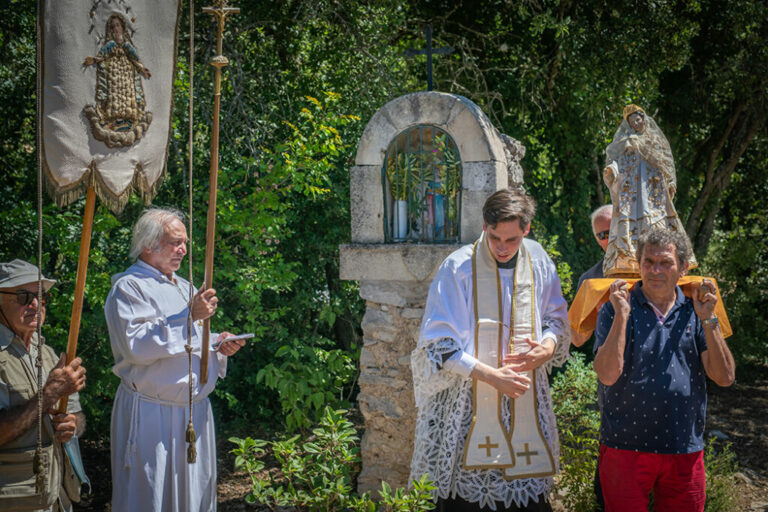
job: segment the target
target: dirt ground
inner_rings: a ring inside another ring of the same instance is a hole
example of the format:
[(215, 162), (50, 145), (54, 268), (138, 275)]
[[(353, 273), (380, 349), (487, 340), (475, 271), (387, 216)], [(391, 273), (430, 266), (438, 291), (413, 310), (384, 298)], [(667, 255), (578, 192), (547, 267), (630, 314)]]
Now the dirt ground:
[[(738, 507), (731, 512), (768, 512), (768, 377), (747, 385), (737, 383), (726, 389), (710, 386), (707, 418), (707, 432), (718, 431), (721, 437), (726, 436), (736, 454), (738, 466), (737, 483)], [(219, 512), (249, 511), (262, 512), (267, 508), (246, 504), (244, 499), (250, 489), (250, 480), (246, 473), (233, 471), (234, 459), (229, 452), (233, 446), (225, 439), (228, 435), (219, 433), (218, 462), (219, 482), (218, 486)], [(93, 496), (74, 508), (79, 511), (109, 511), (111, 487), (108, 440), (100, 443), (85, 439), (82, 446), (85, 465), (93, 482)], [(243, 433), (244, 437), (254, 433)]]

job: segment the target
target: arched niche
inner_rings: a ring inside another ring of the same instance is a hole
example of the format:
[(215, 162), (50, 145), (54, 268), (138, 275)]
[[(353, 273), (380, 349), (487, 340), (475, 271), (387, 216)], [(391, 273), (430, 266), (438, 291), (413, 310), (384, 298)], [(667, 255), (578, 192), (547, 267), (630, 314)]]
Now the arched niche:
[(462, 96), (432, 91), (409, 94), (392, 100), (376, 112), (367, 125), (360, 139), (354, 167), (350, 168), (351, 220), (351, 243), (385, 243), (384, 216), (384, 185), (381, 174), (388, 149), (397, 136), (412, 127), (422, 125), (431, 125), (447, 133), (455, 143), (460, 155), (463, 174), (461, 188), (461, 200), (460, 243), (470, 243), (477, 239), (482, 229), (482, 219), (481, 210), (484, 200), (495, 191), (506, 187), (508, 182), (508, 162), (503, 141), (500, 134), (476, 104)]

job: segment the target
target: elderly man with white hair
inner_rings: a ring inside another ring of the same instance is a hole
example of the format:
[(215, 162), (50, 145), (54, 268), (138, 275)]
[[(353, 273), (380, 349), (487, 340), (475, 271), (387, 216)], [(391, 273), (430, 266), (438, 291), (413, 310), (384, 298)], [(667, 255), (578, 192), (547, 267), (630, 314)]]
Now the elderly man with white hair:
[[(216, 510), (216, 460), (214, 422), (208, 396), (213, 391), (217, 377), (225, 377), (227, 360), (245, 343), (241, 341), (224, 341), (209, 359), (207, 384), (200, 384), (202, 333), (201, 321), (215, 314), (218, 300), (214, 289), (195, 291), (191, 303), (192, 333), (188, 333), (189, 299), (189, 282), (176, 274), (186, 253), (187, 233), (180, 212), (154, 208), (144, 212), (134, 226), (130, 257), (137, 261), (123, 273), (112, 276), (113, 286), (106, 300), (105, 311), (115, 363), (113, 371), (121, 380), (114, 402), (111, 421), (112, 511), (175, 511), (204, 512)], [(195, 463), (187, 463), (185, 430), (189, 420), (190, 370), (185, 346), (189, 340), (192, 346), (192, 367), (193, 421), (197, 436), (195, 444), (198, 459)], [(230, 337), (230, 333), (220, 333), (217, 342)]]

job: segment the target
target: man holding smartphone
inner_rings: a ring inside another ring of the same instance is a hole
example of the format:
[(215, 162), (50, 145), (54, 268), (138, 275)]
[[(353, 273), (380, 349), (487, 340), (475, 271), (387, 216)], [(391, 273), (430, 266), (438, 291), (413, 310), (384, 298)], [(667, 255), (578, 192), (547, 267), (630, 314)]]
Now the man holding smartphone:
[[(225, 376), (228, 356), (234, 355), (245, 343), (243, 339), (230, 341), (231, 333), (218, 334), (219, 349), (208, 359), (208, 383), (200, 383), (202, 321), (216, 314), (218, 299), (214, 289), (196, 291), (189, 304), (190, 283), (176, 274), (186, 253), (187, 235), (180, 213), (174, 210), (150, 209), (141, 216), (134, 227), (130, 257), (137, 260), (126, 272), (113, 276), (113, 286), (104, 306), (115, 363), (113, 371), (122, 380), (114, 401), (111, 426), (112, 511), (216, 511), (216, 457), (214, 423), (208, 396), (213, 390), (217, 379)], [(193, 443), (198, 457), (195, 463), (187, 463), (185, 430), (189, 421), (190, 391), (192, 395), (193, 423), (197, 433)], [(192, 367), (190, 371), (186, 343), (192, 344)], [(190, 309), (192, 333), (188, 332)]]

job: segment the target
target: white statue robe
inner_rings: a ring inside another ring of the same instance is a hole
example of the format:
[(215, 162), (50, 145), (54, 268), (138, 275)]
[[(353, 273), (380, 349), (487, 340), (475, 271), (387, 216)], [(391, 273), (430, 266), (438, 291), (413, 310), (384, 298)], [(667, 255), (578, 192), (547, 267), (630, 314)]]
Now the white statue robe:
[[(501, 470), (467, 470), (462, 467), (462, 456), (473, 413), (471, 372), (476, 362), (474, 351), (474, 314), (472, 282), (472, 245), (467, 245), (451, 254), (442, 264), (430, 288), (417, 347), (411, 356), (415, 395), (418, 412), (410, 479), (418, 479), (426, 472), (437, 487), (436, 495), (443, 498), (458, 496), (496, 511), (496, 502), (503, 502), (507, 508), (513, 502), (519, 507), (550, 491), (553, 481), (552, 477), (505, 480)], [(562, 296), (559, 278), (553, 263), (541, 246), (535, 241), (523, 239), (531, 257), (536, 291), (535, 338), (541, 341), (548, 337), (556, 340), (555, 356), (536, 371), (536, 389), (527, 391), (537, 393), (540, 425), (555, 461), (559, 461), (559, 447), (556, 423), (551, 402), (547, 373), (553, 365), (561, 366), (568, 357), (567, 304)], [(514, 269), (500, 269), (502, 296), (503, 318), (510, 318), (514, 277)], [(505, 395), (502, 401), (502, 420), (508, 433), (511, 400)], [(502, 344), (507, 351), (510, 330), (504, 327)], [(452, 353), (451, 358), (443, 363), (443, 354)]]
[(112, 277), (113, 287), (106, 300), (105, 311), (115, 363), (112, 371), (122, 380), (114, 401), (111, 422), (112, 511), (207, 512), (216, 510), (216, 449), (214, 423), (208, 396), (213, 390), (218, 377), (225, 377), (227, 357), (217, 352), (210, 353), (207, 384), (200, 386), (200, 354), (202, 342), (201, 322), (194, 324), (192, 341), (193, 421), (196, 434), (197, 462), (187, 464), (187, 445), (185, 435), (189, 414), (189, 367), (186, 349), (189, 282), (177, 276), (172, 280), (150, 265), (139, 260), (125, 272)]

